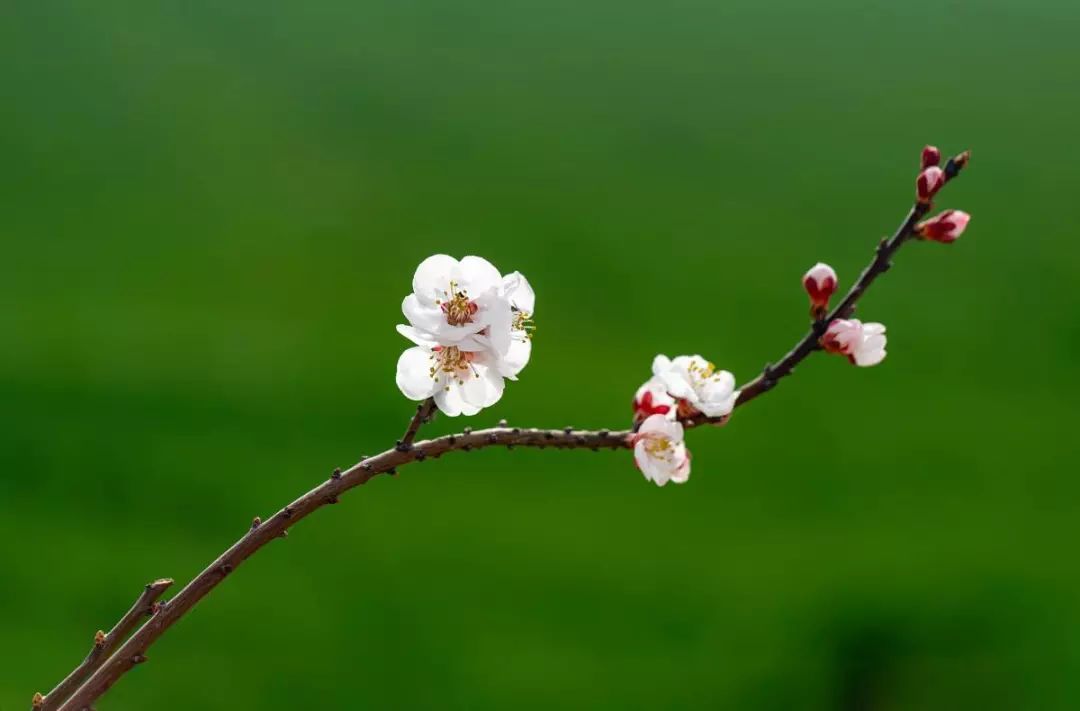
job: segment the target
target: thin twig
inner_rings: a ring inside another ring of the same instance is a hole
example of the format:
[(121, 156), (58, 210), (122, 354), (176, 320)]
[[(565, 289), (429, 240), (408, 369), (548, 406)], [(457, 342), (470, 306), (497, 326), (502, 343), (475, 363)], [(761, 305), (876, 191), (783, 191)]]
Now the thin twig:
[[(327, 504), (336, 503), (340, 495), (382, 473), (394, 474), (403, 465), (438, 457), (450, 451), (469, 451), (493, 446), (574, 449), (624, 449), (632, 447), (632, 432), (628, 430), (554, 430), (499, 427), (476, 431), (466, 428), (463, 432), (414, 443), (418, 431), (434, 412), (434, 401), (427, 400), (419, 406), (403, 437), (394, 448), (362, 461), (345, 471), (335, 470), (329, 479), (263, 521), (257, 517), (245, 534), (181, 590), (167, 605), (158, 607), (154, 615), (139, 629), (60, 707), (58, 711), (84, 711), (131, 668), (146, 660), (146, 652), (165, 632), (248, 558), (270, 542), (285, 536), (292, 525)], [(832, 319), (850, 317), (859, 300), (873, 281), (890, 267), (893, 254), (914, 234), (915, 225), (931, 209), (928, 204), (916, 203), (893, 236), (880, 244), (873, 259), (841, 302), (822, 320), (814, 323), (809, 333), (774, 366), (767, 366), (762, 374), (742, 387), (736, 405), (743, 405), (773, 388), (780, 379), (791, 374), (796, 366), (819, 347), (818, 342)], [(719, 423), (727, 418), (685, 418), (682, 423), (688, 427)], [(945, 168), (947, 180), (955, 177), (963, 164), (952, 159)]]
[(77, 667), (47, 695), (41, 698), (35, 708), (44, 711), (54, 711), (88, 678), (102, 665), (131, 633), (150, 614), (158, 600), (173, 583), (172, 579), (159, 579), (146, 585), (141, 593), (129, 610), (113, 627), (108, 633), (98, 632), (95, 637), (93, 647), (82, 663)]
[[(813, 323), (809, 332), (787, 353), (774, 365), (768, 364), (756, 378), (741, 387), (736, 407), (744, 405), (775, 387), (781, 379), (791, 374), (797, 365), (814, 352), (821, 349), (819, 342), (831, 322), (836, 319), (846, 319), (854, 314), (857, 303), (877, 277), (889, 270), (895, 253), (914, 236), (916, 226), (932, 207), (930, 203), (916, 202), (891, 238), (883, 239), (879, 244), (871, 261), (844, 297), (824, 318)], [(956, 177), (964, 166), (965, 161), (958, 161), (959, 155), (949, 160), (945, 168), (946, 183)], [(723, 423), (727, 418), (696, 417), (685, 420), (683, 425), (690, 427), (706, 424)]]
[(422, 425), (428, 423), (432, 418), (434, 414), (436, 406), (434, 398), (429, 398), (417, 406), (416, 412), (410, 422), (406, 431), (401, 440), (397, 443), (397, 447), (403, 451), (409, 450), (413, 445), (413, 443)]

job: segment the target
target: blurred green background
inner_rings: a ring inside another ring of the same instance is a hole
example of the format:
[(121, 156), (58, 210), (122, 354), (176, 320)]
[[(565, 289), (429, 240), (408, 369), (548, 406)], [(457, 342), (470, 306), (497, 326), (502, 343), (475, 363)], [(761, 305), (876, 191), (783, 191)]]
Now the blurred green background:
[(1075, 231), (1080, 6), (1058, 0), (625, 3), (610, 1), (118, 2), (16, 0), (0, 9), (0, 638), (0, 711), (21, 709), (62, 677), (153, 577), (190, 578), (248, 527), (341, 466), (394, 443), (413, 409), (393, 386), (401, 303), (416, 264), (431, 253), (478, 254), (528, 275), (540, 296), (534, 361), (498, 406), (466, 422), (440, 418), (430, 432), (495, 423), (621, 427), (654, 354), (702, 353), (746, 381), (805, 332), (807, 307), (798, 279), (819, 258), (833, 263), (846, 286), (908, 207), (921, 145), (974, 149), (972, 168), (939, 201), (976, 215), (958, 245), (911, 245), (859, 312), (890, 327), (889, 360), (867, 371), (821, 355), (721, 430), (693, 432), (694, 472), (687, 486), (656, 489), (620, 453), (491, 451), (427, 462), (353, 492), (262, 552), (173, 629), (100, 705), (100, 709), (504, 708), (838, 709), (1074, 709), (1080, 706), (1080, 580), (1075, 558), (1080, 490), (1075, 474), (1080, 250), (1065, 238)]

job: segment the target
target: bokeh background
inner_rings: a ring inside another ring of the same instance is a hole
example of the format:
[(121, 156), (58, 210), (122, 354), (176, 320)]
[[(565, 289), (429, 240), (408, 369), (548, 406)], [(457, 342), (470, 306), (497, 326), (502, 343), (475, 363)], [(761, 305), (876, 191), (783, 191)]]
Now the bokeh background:
[[(16, 0), (0, 9), (0, 677), (0, 711), (19, 709), (62, 677), (153, 577), (190, 578), (248, 527), (341, 466), (393, 444), (413, 409), (393, 386), (394, 361), (407, 342), (393, 331), (416, 264), (431, 253), (478, 254), (528, 275), (540, 296), (534, 362), (499, 404), (468, 424), (620, 426), (655, 353), (701, 352), (746, 381), (804, 334), (807, 308), (798, 278), (817, 259), (831, 261), (847, 285), (908, 207), (921, 145), (975, 150), (971, 169), (939, 201), (976, 215), (958, 245), (911, 245), (865, 301), (860, 315), (889, 325), (890, 359), (868, 371), (820, 355), (721, 430), (693, 432), (694, 476), (683, 488), (650, 486), (623, 453), (491, 451), (427, 462), (353, 492), (262, 552), (171, 631), (99, 706), (104, 709), (388, 709), (713, 708), (746, 710), (1075, 709), (1080, 705), (1080, 576), (1077, 571), (1076, 397), (1080, 348), (1076, 188), (1080, 6), (1058, 0), (752, 2), (558, 0), (158, 2)], [(442, 417), (432, 434), (466, 425)]]

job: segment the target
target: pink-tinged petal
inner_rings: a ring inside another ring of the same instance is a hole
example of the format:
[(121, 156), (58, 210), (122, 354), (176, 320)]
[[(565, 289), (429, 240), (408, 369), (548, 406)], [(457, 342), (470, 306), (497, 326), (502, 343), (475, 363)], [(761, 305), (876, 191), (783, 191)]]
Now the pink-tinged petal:
[(928, 203), (940, 189), (944, 185), (945, 179), (945, 175), (943, 170), (936, 166), (931, 166), (924, 169), (919, 175), (917, 179), (917, 199), (921, 202)]
[(941, 156), (940, 150), (934, 146), (928, 145), (922, 150), (921, 157), (921, 169), (925, 169), (929, 167), (937, 166), (940, 164)]

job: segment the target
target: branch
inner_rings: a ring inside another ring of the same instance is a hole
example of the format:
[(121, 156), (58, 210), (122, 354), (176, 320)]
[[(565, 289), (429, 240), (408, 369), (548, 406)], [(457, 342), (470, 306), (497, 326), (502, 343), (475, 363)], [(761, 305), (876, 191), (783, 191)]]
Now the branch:
[[(736, 402), (736, 407), (744, 405), (775, 387), (781, 379), (793, 373), (796, 366), (814, 352), (821, 349), (819, 342), (831, 322), (836, 319), (846, 319), (854, 314), (857, 303), (876, 279), (891, 268), (893, 255), (915, 235), (915, 227), (930, 210), (932, 206), (930, 202), (916, 202), (891, 238), (883, 238), (875, 251), (874, 257), (842, 300), (823, 318), (814, 322), (809, 332), (786, 354), (775, 365), (767, 364), (760, 375), (740, 388), (740, 394)], [(957, 177), (967, 161), (967, 152), (949, 159), (944, 171), (945, 183)], [(684, 420), (684, 426), (692, 427), (708, 424), (723, 424), (728, 417), (709, 418), (700, 416)]]
[[(150, 619), (110, 656), (99, 652), (95, 661), (107, 660), (89, 667), (86, 661), (45, 699), (35, 698), (35, 707), (71, 711), (84, 711), (129, 670), (146, 659), (146, 652), (158, 639), (248, 558), (272, 541), (286, 536), (289, 528), (325, 505), (337, 503), (341, 495), (383, 473), (396, 474), (398, 467), (455, 451), (467, 451), (495, 446), (573, 449), (631, 449), (633, 431), (511, 428), (500, 422), (498, 427), (477, 431), (470, 430), (413, 443), (422, 425), (430, 420), (436, 409), (432, 399), (420, 403), (402, 439), (393, 448), (359, 462), (344, 472), (336, 468), (330, 478), (263, 521), (256, 516), (247, 533), (187, 584), (168, 604), (156, 605)], [(916, 203), (892, 237), (881, 241), (874, 257), (842, 301), (822, 319), (814, 322), (810, 331), (775, 365), (767, 365), (762, 374), (742, 387), (736, 406), (745, 404), (773, 388), (810, 354), (820, 348), (819, 341), (832, 320), (852, 316), (858, 301), (878, 276), (889, 269), (894, 253), (915, 234), (916, 223), (931, 209), (928, 201)], [(944, 171), (946, 181), (955, 177), (966, 162), (966, 153), (949, 161)], [(682, 418), (685, 427), (723, 423), (727, 418), (696, 417)], [(61, 706), (47, 705), (54, 698), (61, 699), (60, 691), (74, 685), (90, 676)], [(116, 635), (116, 645), (123, 636)], [(113, 639), (112, 631), (105, 640)]]
[(54, 711), (89, 677), (105, 662), (136, 627), (151, 613), (160, 597), (174, 582), (170, 579), (160, 579), (146, 585), (142, 592), (128, 611), (107, 634), (100, 631), (95, 635), (93, 648), (81, 664), (77, 667), (46, 696), (35, 695), (33, 707), (42, 711)]
[(428, 398), (419, 405), (402, 439), (397, 442), (397, 448), (402, 451), (407, 451), (412, 447), (416, 436), (422, 425), (430, 422), (434, 415), (436, 404), (434, 398)]
[(283, 508), (265, 521), (255, 520), (248, 532), (190, 582), (166, 605), (159, 606), (155, 614), (60, 707), (58, 711), (82, 711), (103, 694), (121, 677), (136, 665), (146, 660), (146, 653), (150, 646), (248, 558), (270, 542), (282, 537), (291, 526), (325, 505), (337, 502), (340, 495), (382, 473), (394, 474), (399, 466), (438, 457), (450, 451), (467, 451), (495, 446), (571, 449), (624, 449), (629, 447), (631, 433), (627, 430), (621, 431), (555, 430), (497, 427), (473, 432), (469, 430), (417, 443), (405, 452), (396, 447), (364, 460), (345, 471), (336, 470), (329, 479)]

